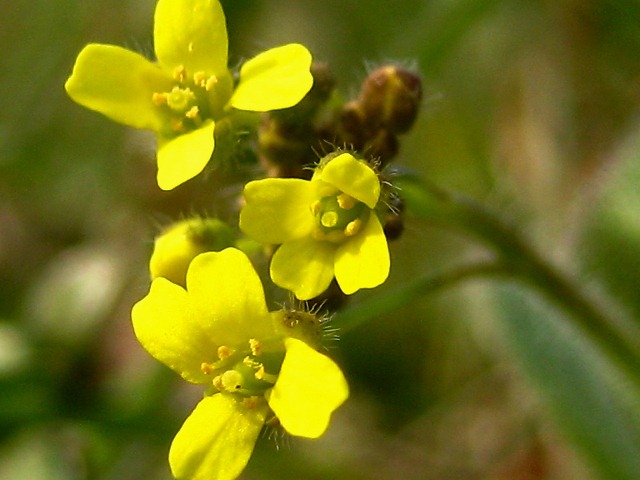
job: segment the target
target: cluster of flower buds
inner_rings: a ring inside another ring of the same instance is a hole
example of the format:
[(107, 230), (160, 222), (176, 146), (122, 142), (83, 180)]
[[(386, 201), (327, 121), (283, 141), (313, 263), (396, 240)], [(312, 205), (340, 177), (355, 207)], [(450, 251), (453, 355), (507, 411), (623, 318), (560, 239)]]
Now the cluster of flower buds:
[[(385, 175), (384, 168), (397, 155), (399, 148), (398, 135), (405, 133), (412, 127), (419, 111), (422, 94), (421, 78), (410, 69), (394, 65), (384, 65), (371, 72), (364, 80), (357, 98), (343, 102), (335, 90), (335, 80), (326, 64), (313, 63), (311, 71), (314, 78), (313, 88), (299, 104), (289, 109), (270, 112), (265, 118), (259, 130), (260, 158), (270, 177), (308, 178), (312, 171), (307, 168), (317, 162), (316, 152), (326, 151), (328, 146), (336, 146), (359, 153), (376, 165), (384, 180)], [(402, 198), (395, 193), (385, 200), (388, 205), (388, 212), (384, 216), (384, 229), (389, 241), (398, 238), (403, 230), (402, 213), (404, 209)]]

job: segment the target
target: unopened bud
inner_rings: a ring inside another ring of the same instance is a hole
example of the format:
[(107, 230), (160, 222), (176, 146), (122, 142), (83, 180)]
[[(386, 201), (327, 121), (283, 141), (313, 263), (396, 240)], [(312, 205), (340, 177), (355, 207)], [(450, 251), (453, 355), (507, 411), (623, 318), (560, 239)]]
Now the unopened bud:
[(151, 278), (163, 277), (178, 285), (185, 286), (186, 282), (186, 273), (191, 260), (201, 253), (209, 251), (217, 251), (233, 245), (234, 237), (233, 233), (229, 226), (217, 219), (195, 217), (178, 222), (169, 227), (155, 239), (154, 250), (149, 263)]
[(369, 123), (374, 126), (384, 127), (394, 133), (403, 133), (410, 129), (416, 119), (422, 95), (421, 81), (418, 75), (407, 69), (397, 66), (389, 65), (381, 67), (370, 74), (363, 83), (359, 98), (360, 103)]

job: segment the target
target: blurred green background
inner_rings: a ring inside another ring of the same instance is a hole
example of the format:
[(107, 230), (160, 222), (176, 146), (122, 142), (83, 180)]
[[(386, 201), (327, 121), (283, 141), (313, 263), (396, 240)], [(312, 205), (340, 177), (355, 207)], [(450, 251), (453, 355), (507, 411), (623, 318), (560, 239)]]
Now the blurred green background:
[[(117, 125), (73, 103), (62, 89), (78, 52), (88, 42), (112, 43), (151, 54), (154, 0), (20, 0), (0, 3), (0, 99), (0, 479), (169, 479), (166, 455), (172, 437), (201, 394), (149, 357), (132, 337), (129, 308), (148, 291), (147, 262), (158, 226), (199, 209), (185, 191), (161, 192), (156, 186), (152, 136)], [(566, 271), (610, 312), (638, 323), (640, 311), (640, 3), (632, 0), (369, 0), (222, 0), (228, 20), (232, 66), (269, 47), (289, 42), (305, 43), (317, 59), (329, 62), (344, 96), (353, 96), (371, 67), (390, 61), (417, 68), (423, 77), (424, 101), (417, 125), (403, 137), (397, 166), (482, 201), (515, 225), (545, 257)], [(316, 442), (292, 439), (279, 447), (262, 437), (242, 479), (627, 479), (640, 478), (638, 393), (556, 308), (511, 282), (477, 279), (415, 300), (343, 334), (332, 354), (345, 369), (353, 397), (337, 413), (327, 434)], [(408, 213), (403, 237), (392, 244), (392, 273), (387, 285), (355, 295), (351, 304), (366, 303), (411, 281), (489, 256), (477, 243)], [(242, 186), (231, 185), (222, 194), (232, 198)], [(209, 214), (224, 207), (210, 205)]]

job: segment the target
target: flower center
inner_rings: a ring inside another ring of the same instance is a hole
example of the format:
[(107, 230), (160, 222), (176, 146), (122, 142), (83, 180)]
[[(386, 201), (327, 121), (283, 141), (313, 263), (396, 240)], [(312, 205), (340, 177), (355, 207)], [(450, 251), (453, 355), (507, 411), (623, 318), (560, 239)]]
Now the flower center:
[(160, 109), (167, 118), (168, 129), (165, 133), (168, 137), (184, 133), (200, 127), (204, 121), (218, 118), (223, 115), (223, 110), (231, 95), (232, 89), (232, 78), (226, 71), (223, 76), (209, 75), (201, 71), (193, 73), (187, 71), (183, 65), (176, 67), (173, 73), (174, 85), (170, 91), (153, 93), (151, 100)]
[(369, 218), (370, 212), (370, 208), (365, 204), (342, 192), (338, 192), (337, 194), (329, 195), (323, 197), (311, 205), (311, 210), (317, 220), (317, 225), (314, 231), (314, 237), (321, 240), (327, 240), (335, 243), (339, 243), (350, 237), (356, 235), (366, 223)]
[(266, 345), (256, 339), (251, 339), (247, 342), (235, 348), (225, 345), (219, 347), (217, 354), (219, 360), (211, 364), (206, 362), (201, 364), (201, 370), (207, 375), (211, 376), (214, 392), (224, 392), (234, 394), (243, 398), (248, 398), (262, 395), (275, 384), (284, 356), (284, 347), (281, 341), (274, 342)]

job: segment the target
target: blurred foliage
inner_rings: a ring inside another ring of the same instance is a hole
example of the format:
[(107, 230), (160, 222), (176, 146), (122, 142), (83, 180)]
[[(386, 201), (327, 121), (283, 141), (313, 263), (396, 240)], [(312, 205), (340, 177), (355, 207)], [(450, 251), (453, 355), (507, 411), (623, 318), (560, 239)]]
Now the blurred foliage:
[[(229, 170), (213, 170), (208, 180), (171, 192), (160, 192), (155, 185), (154, 146), (149, 135), (125, 129), (70, 102), (62, 87), (79, 50), (88, 42), (119, 44), (150, 54), (154, 1), (60, 0), (41, 2), (20, 0), (2, 3), (0, 161), (0, 479), (170, 479), (166, 458), (169, 442), (198, 396), (146, 355), (134, 339), (129, 322), (130, 306), (146, 293), (151, 240), (162, 224), (193, 212), (226, 215), (241, 187)], [(640, 4), (632, 0), (412, 0), (398, 1), (222, 0), (229, 24), (232, 65), (267, 47), (293, 41), (305, 43), (318, 59), (330, 62), (344, 96), (354, 95), (369, 67), (390, 60), (416, 66), (424, 77), (425, 101), (418, 123), (403, 139), (397, 167), (449, 189), (472, 196), (500, 215), (612, 316), (637, 322), (640, 314), (639, 211)], [(403, 237), (392, 245), (392, 277), (382, 288), (357, 294), (335, 323), (353, 321), (331, 353), (343, 367), (352, 386), (352, 399), (339, 411), (328, 435), (317, 441), (296, 441), (278, 451), (270, 440), (262, 438), (243, 478), (368, 479), (631, 479), (640, 477), (638, 390), (582, 330), (571, 327), (568, 313), (514, 282), (475, 275), (448, 278), (446, 272), (492, 261), (494, 254), (478, 243), (431, 221), (410, 205)]]

